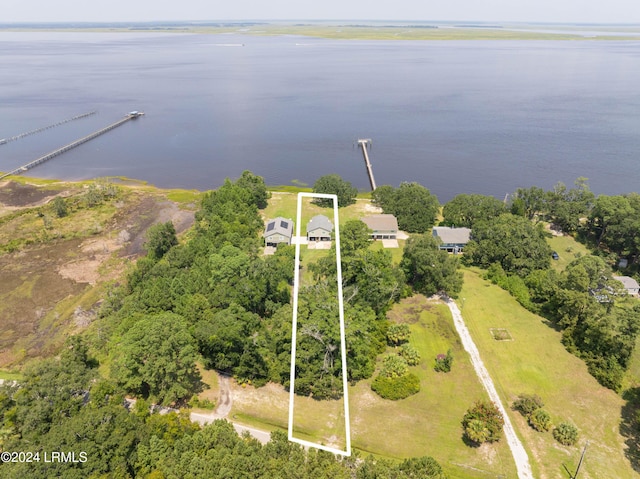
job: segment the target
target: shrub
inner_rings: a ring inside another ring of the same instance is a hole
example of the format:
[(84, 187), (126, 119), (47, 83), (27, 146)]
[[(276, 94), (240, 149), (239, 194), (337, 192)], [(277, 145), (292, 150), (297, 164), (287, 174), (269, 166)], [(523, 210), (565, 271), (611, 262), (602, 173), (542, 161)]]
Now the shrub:
[(501, 437), (504, 420), (500, 412), (495, 404), (490, 402), (477, 401), (473, 407), (468, 410), (463, 418), (462, 424), (465, 436), (472, 442), (478, 444), (485, 442), (497, 442)]
[(543, 400), (538, 396), (534, 394), (534, 395), (521, 394), (516, 401), (514, 401), (512, 405), (512, 409), (520, 412), (524, 416), (528, 418), (534, 411), (544, 406)]
[(403, 344), (399, 353), (401, 357), (405, 359), (405, 360), (409, 366), (414, 366), (419, 364), (421, 358), (419, 352), (412, 346), (408, 344)]
[(420, 390), (420, 382), (418, 377), (414, 373), (409, 373), (400, 377), (387, 377), (381, 374), (378, 375), (373, 381), (371, 387), (373, 391), (383, 398), (393, 400), (403, 399), (419, 392)]
[(404, 343), (408, 342), (410, 337), (410, 330), (408, 324), (392, 324), (387, 331), (387, 341), (389, 345), (393, 346), (397, 346)]
[(563, 422), (553, 429), (553, 437), (559, 442), (564, 445), (570, 446), (575, 444), (577, 442), (578, 434), (578, 429), (572, 423)]
[(383, 360), (383, 364), (382, 369), (380, 373), (383, 376), (390, 378), (395, 378), (403, 376), (408, 373), (408, 367), (407, 363), (405, 359), (397, 355), (387, 355)]
[(439, 354), (436, 358), (434, 369), (438, 372), (450, 372), (453, 360), (453, 356), (450, 348), (445, 356), (444, 354)]
[(55, 214), (60, 218), (67, 216), (68, 212), (67, 206), (65, 201), (62, 197), (57, 196), (52, 203)]
[(552, 425), (550, 416), (546, 410), (539, 408), (534, 411), (529, 415), (528, 420), (530, 426), (536, 430), (540, 432), (548, 431)]

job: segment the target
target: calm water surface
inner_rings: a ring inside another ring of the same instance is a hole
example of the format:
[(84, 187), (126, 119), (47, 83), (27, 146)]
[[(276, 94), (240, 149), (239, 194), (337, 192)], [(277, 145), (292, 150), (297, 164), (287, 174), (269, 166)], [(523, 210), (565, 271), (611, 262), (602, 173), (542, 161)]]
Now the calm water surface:
[(0, 138), (6, 138), (95, 109), (99, 114), (0, 146), (0, 170), (9, 170), (112, 122), (131, 110), (145, 110), (146, 116), (126, 124), (31, 171), (30, 175), (74, 179), (123, 174), (165, 187), (213, 188), (247, 168), (265, 177), (269, 184), (287, 184), (296, 179), (311, 184), (321, 175), (336, 172), (365, 190), (368, 183), (361, 155), (353, 146), (356, 138), (373, 138), (371, 157), (378, 184), (398, 185), (402, 181), (419, 181), (445, 202), (461, 192), (491, 194), (501, 198), (521, 186), (551, 187), (559, 180), (571, 185), (577, 176), (587, 176), (595, 193), (616, 194), (640, 189), (640, 42), (608, 41), (338, 41), (297, 37), (260, 37), (235, 35), (55, 33), (0, 33)]

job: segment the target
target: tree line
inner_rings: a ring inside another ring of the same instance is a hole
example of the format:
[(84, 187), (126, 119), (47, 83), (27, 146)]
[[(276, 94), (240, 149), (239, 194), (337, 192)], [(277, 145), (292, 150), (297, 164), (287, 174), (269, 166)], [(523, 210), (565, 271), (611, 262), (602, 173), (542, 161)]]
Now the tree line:
[[(574, 188), (568, 189), (560, 183), (549, 192), (537, 187), (519, 188), (508, 203), (480, 195), (458, 195), (443, 207), (443, 224), (472, 227), (471, 240), (465, 248), (464, 263), (487, 269), (486, 277), (511, 293), (524, 307), (551, 320), (563, 332), (562, 342), (569, 351), (584, 359), (592, 375), (604, 386), (619, 391), (640, 331), (640, 305), (625, 302), (621, 284), (613, 279), (613, 266), (620, 257), (628, 258), (630, 272), (637, 271), (640, 236), (640, 195), (635, 193), (613, 196), (601, 195), (596, 197), (589, 189), (585, 178), (578, 178)], [(544, 222), (550, 222), (552, 227), (573, 235), (593, 249), (594, 255), (579, 257), (572, 261), (562, 273), (550, 268), (552, 252), (545, 238), (550, 234), (543, 227)]]

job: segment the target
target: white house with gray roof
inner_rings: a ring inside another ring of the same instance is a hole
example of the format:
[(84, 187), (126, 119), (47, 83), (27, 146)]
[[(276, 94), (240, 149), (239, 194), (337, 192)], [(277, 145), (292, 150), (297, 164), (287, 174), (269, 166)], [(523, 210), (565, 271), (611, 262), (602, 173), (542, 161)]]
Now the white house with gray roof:
[(439, 238), (442, 242), (439, 246), (440, 250), (445, 250), (451, 253), (461, 253), (470, 239), (471, 229), (464, 227), (457, 228), (438, 226), (439, 227), (434, 227), (432, 233), (435, 238)]
[(290, 219), (286, 219), (282, 217), (277, 217), (277, 218), (270, 220), (266, 225), (263, 235), (266, 246), (276, 246), (281, 243), (284, 243), (290, 246), (293, 233), (293, 221)]
[(364, 222), (371, 231), (370, 236), (373, 240), (381, 239), (379, 240), (388, 239), (397, 239), (398, 229), (398, 225), (396, 217), (390, 214), (379, 214), (375, 215), (371, 215), (361, 218), (361, 221)]
[(323, 215), (316, 215), (307, 223), (307, 237), (308, 241), (331, 241), (331, 234), (333, 229), (333, 225), (329, 219), (329, 218)]

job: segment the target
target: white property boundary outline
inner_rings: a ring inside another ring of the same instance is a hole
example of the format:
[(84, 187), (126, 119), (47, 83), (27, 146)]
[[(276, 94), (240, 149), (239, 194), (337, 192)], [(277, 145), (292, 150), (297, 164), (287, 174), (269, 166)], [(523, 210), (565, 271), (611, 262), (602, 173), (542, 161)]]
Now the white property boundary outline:
[[(309, 193), (300, 192), (297, 199), (296, 232), (294, 275), (292, 334), (291, 365), (290, 380), (290, 393), (288, 427), (288, 440), (308, 447), (312, 447), (343, 456), (351, 456), (350, 420), (349, 411), (346, 357), (346, 347), (341, 262), (337, 195), (333, 194)], [(331, 199), (333, 203), (335, 236), (339, 315), (341, 348), (344, 410), (345, 418), (346, 446), (345, 451), (338, 449), (295, 438), (293, 434), (294, 399), (295, 381), (295, 367), (297, 332), (298, 298), (300, 277), (300, 231), (302, 198), (318, 198)]]

